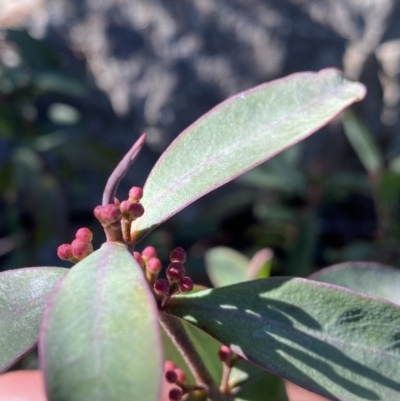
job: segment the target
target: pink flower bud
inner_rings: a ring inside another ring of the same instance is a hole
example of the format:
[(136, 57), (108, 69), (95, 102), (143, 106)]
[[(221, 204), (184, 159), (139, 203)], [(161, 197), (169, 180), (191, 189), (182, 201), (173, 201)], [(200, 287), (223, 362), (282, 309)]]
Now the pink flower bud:
[(177, 382), (178, 378), (178, 377), (175, 371), (173, 370), (169, 370), (165, 372), (165, 378), (167, 382), (173, 384)]
[(110, 225), (120, 220), (121, 218), (121, 213), (119, 209), (116, 205), (112, 204), (108, 204), (104, 206), (101, 213), (102, 219), (103, 220), (105, 224)]
[(154, 257), (157, 257), (156, 249), (152, 246), (147, 246), (142, 252), (142, 257), (147, 260), (149, 260)]
[(154, 286), (153, 287), (156, 294), (162, 296), (168, 296), (170, 291), (170, 286), (169, 282), (165, 279), (158, 279), (154, 284)]
[(190, 277), (186, 276), (179, 281), (179, 287), (181, 291), (185, 293), (190, 292), (193, 290), (194, 285), (193, 281)]
[(83, 241), (79, 239), (75, 239), (71, 244), (72, 255), (78, 260), (82, 260), (83, 259), (91, 253), (93, 252), (93, 247), (91, 243), (86, 241)]
[(170, 261), (173, 262), (178, 262), (185, 263), (186, 259), (186, 253), (184, 249), (180, 247), (177, 247), (171, 252), (170, 257)]
[(178, 262), (172, 262), (168, 267), (166, 273), (168, 279), (173, 282), (180, 281), (185, 275), (185, 270), (183, 264)]
[(58, 257), (62, 260), (69, 260), (73, 257), (72, 252), (71, 245), (69, 244), (63, 244), (58, 247), (57, 252)]
[(218, 352), (218, 356), (221, 361), (226, 363), (230, 361), (232, 359), (233, 353), (231, 349), (227, 346), (222, 344)]
[(178, 381), (182, 383), (186, 383), (187, 379), (186, 373), (182, 370), (178, 368), (177, 369), (176, 367), (175, 372), (177, 375)]
[(176, 368), (176, 367), (175, 363), (169, 360), (166, 360), (164, 363), (164, 371), (166, 372), (171, 370), (175, 370)]
[(170, 390), (169, 395), (169, 400), (172, 401), (179, 401), (182, 399), (182, 395), (183, 395), (182, 389), (178, 388), (174, 388)]
[(146, 268), (147, 266), (148, 271), (152, 273), (153, 274), (157, 274), (160, 272), (162, 265), (160, 259), (156, 258), (151, 258), (147, 263)]
[(79, 239), (83, 241), (90, 242), (91, 242), (93, 238), (93, 234), (92, 233), (88, 228), (84, 227), (85, 228), (80, 228), (76, 233), (76, 239)]
[(122, 201), (119, 206), (121, 212), (124, 217), (130, 217), (130, 211), (129, 211), (131, 204), (129, 201), (125, 200), (126, 201)]
[(97, 220), (99, 220), (100, 223), (103, 223), (102, 216), (102, 214), (103, 206), (99, 205), (94, 208), (94, 216), (95, 216)]
[(134, 202), (136, 203), (131, 203), (130, 210), (130, 214), (132, 218), (132, 219), (136, 219), (140, 217), (144, 214), (145, 211), (143, 205), (139, 202)]
[(138, 252), (133, 252), (133, 256), (141, 268), (144, 269), (145, 267), (145, 263), (144, 259), (143, 259), (141, 254)]
[(143, 189), (139, 187), (132, 187), (129, 192), (129, 201), (131, 202), (135, 202), (141, 199), (143, 195)]

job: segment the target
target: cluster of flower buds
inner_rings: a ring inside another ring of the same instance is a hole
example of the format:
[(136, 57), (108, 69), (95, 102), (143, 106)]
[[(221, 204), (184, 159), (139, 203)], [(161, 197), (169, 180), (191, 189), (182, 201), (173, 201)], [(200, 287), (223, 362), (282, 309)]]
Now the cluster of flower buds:
[[(143, 195), (143, 189), (139, 187), (132, 187), (130, 190), (128, 199), (121, 202), (116, 198), (114, 198), (114, 204), (109, 204), (102, 206), (97, 206), (94, 210), (94, 214), (107, 232), (119, 232), (122, 228), (122, 236), (126, 242), (130, 242), (130, 230), (131, 222), (142, 216), (144, 213), (144, 206), (139, 202)], [(118, 238), (118, 236), (113, 235), (109, 237)]]
[(176, 366), (172, 361), (166, 361), (164, 367), (165, 375), (165, 379), (169, 384), (173, 384), (177, 386), (173, 388), (169, 391), (169, 401), (180, 401), (184, 395), (192, 392), (205, 389), (201, 386), (192, 385), (188, 385), (186, 376), (185, 372), (178, 368)]
[(156, 249), (152, 246), (148, 246), (141, 253), (137, 252), (132, 253), (135, 259), (143, 270), (149, 283), (153, 285), (157, 278), (162, 266), (161, 262), (157, 255)]
[(67, 260), (75, 263), (83, 259), (87, 256), (93, 252), (92, 240), (93, 236), (92, 232), (87, 228), (80, 228), (76, 233), (75, 240), (73, 240), (71, 244), (63, 244), (58, 247), (57, 252), (58, 257), (63, 260)]
[(194, 285), (193, 280), (189, 277), (184, 274), (186, 274), (184, 266), (184, 262), (186, 261), (186, 253), (183, 248), (177, 247), (171, 252), (170, 257), (170, 263), (166, 271), (167, 279), (159, 279), (155, 281), (153, 287), (156, 294), (163, 297), (167, 299), (171, 296), (182, 292), (185, 293), (192, 291)]

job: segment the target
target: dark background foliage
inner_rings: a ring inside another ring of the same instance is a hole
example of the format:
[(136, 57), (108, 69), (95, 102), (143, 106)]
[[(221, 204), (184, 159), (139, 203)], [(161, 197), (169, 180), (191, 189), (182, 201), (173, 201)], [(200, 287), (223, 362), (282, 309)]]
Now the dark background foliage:
[(346, 137), (339, 119), (307, 140), (243, 177), (203, 198), (163, 225), (137, 246), (140, 250), (148, 243), (156, 244), (163, 259), (176, 244), (189, 249), (191, 275), (204, 282), (203, 252), (215, 245), (227, 245), (250, 255), (264, 246), (274, 249), (273, 274), (304, 276), (320, 267), (345, 260), (372, 260), (400, 266), (399, 240), (400, 138), (398, 113), (400, 94), (400, 0), (283, 0), (108, 0), (101, 2), (87, 0), (3, 1), (0, 11), (0, 147), (0, 269), (37, 265), (63, 265), (56, 257), (56, 247), (63, 242), (70, 242), (77, 228), (87, 226), (95, 232), (95, 245), (102, 243), (103, 233), (92, 214), (93, 207), (100, 203), (103, 188), (109, 173), (140, 133), (148, 132), (148, 144), (122, 185), (119, 194), (122, 200), (131, 185), (141, 185), (160, 154), (180, 132), (204, 113), (229, 96), (255, 85), (299, 71), (336, 67), (344, 70), (347, 76), (363, 81), (368, 89), (367, 98), (352, 110), (377, 144), (385, 167), (377, 174), (368, 174)]

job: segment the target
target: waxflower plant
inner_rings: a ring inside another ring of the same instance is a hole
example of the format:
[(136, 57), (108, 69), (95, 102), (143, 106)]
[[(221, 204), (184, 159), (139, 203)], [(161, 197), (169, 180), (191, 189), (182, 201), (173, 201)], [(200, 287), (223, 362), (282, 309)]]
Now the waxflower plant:
[(91, 232), (85, 228), (78, 230), (73, 241), (58, 248), (58, 256), (75, 264), (71, 269), (56, 267), (32, 267), (0, 273), (0, 370), (5, 371), (38, 344), (40, 366), (43, 372), (49, 401), (106, 401), (160, 400), (164, 383), (170, 384), (165, 400), (178, 401), (185, 397), (193, 399), (261, 401), (275, 396), (263, 385), (277, 377), (265, 372), (272, 372), (301, 386), (334, 400), (398, 400), (400, 395), (399, 348), (400, 306), (373, 295), (388, 297), (386, 290), (394, 295), (399, 277), (397, 271), (386, 268), (353, 264), (329, 269), (310, 279), (279, 277), (258, 279), (261, 265), (256, 268), (257, 275), (235, 279), (235, 284), (223, 285), (227, 275), (216, 274), (218, 287), (211, 289), (199, 289), (185, 273), (186, 253), (180, 248), (172, 250), (165, 278), (158, 278), (162, 267), (154, 247), (147, 247), (141, 252), (134, 250), (135, 245), (157, 226), (203, 195), (231, 180), (313, 133), (339, 114), (345, 108), (366, 95), (362, 84), (348, 81), (336, 70), (329, 69), (314, 73), (299, 73), (243, 92), (218, 105), (179, 135), (154, 166), (143, 188), (134, 187), (122, 202), (115, 198), (116, 189), (145, 142), (144, 135), (136, 142), (111, 175), (105, 187), (102, 204), (94, 208), (94, 214), (104, 229), (107, 241), (98, 249), (93, 251)]

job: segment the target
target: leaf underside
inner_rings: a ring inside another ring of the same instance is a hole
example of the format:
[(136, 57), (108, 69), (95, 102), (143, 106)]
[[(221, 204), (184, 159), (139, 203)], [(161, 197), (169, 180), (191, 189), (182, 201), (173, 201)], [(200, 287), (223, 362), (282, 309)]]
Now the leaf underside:
[(39, 345), (40, 362), (45, 374), (46, 389), (50, 401), (127, 401), (138, 400), (159, 401), (163, 355), (155, 302), (140, 267), (123, 244), (109, 242), (73, 267), (67, 277), (55, 291), (46, 309)]
[(47, 300), (58, 281), (68, 272), (68, 269), (56, 267), (34, 267), (11, 270), (0, 273), (0, 372), (4, 371), (27, 353), (36, 345), (38, 338), (40, 324)]
[(287, 148), (305, 138), (326, 124), (349, 105), (365, 97), (365, 87), (361, 84), (348, 81), (336, 69), (327, 69), (316, 73), (312, 72), (300, 73), (262, 85), (236, 95), (217, 106), (194, 123), (179, 135), (163, 154), (152, 170), (144, 186), (144, 196), (142, 200), (146, 213), (132, 224), (131, 231), (132, 240), (136, 242), (158, 225), (200, 197), (265, 161)]
[(339, 287), (298, 278), (273, 278), (243, 283), (173, 298), (167, 308), (166, 312), (184, 319), (205, 331), (247, 359), (305, 388), (334, 400), (351, 401), (380, 400), (384, 401), (400, 399), (400, 376), (398, 367), (400, 362), (399, 330), (400, 322), (400, 308), (389, 302), (376, 298), (368, 297)]

